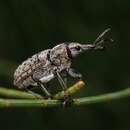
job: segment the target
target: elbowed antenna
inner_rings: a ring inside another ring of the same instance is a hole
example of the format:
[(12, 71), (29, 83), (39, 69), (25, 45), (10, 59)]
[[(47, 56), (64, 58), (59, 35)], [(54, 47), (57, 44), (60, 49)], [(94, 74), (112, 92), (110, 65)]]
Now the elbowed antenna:
[(96, 38), (96, 40), (91, 44), (85, 44), (81, 45), (81, 48), (84, 50), (96, 49), (94, 50), (98, 49), (103, 49), (104, 48), (103, 44), (106, 40), (107, 41), (113, 42), (113, 39), (103, 37), (112, 29), (109, 28), (105, 30)]
[(103, 40), (104, 35), (112, 29), (109, 28), (105, 30), (97, 37), (97, 38), (93, 43), (93, 44), (97, 44), (99, 41)]

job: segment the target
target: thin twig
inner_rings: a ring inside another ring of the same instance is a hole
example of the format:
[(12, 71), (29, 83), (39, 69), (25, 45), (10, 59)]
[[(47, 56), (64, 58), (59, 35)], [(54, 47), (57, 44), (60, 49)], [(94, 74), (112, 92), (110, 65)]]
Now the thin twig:
[(85, 84), (83, 81), (79, 81), (72, 86), (68, 88), (65, 92), (63, 91), (62, 91), (58, 93), (53, 96), (54, 99), (62, 99), (64, 97), (64, 93), (66, 93), (68, 95), (72, 95), (79, 91)]
[[(0, 99), (0, 107), (6, 108), (15, 107), (38, 107), (36, 108), (44, 107), (42, 108), (47, 107), (54, 107), (63, 106), (61, 101), (59, 100), (44, 100), (36, 99), (38, 100), (26, 99)], [(87, 105), (97, 103), (108, 102), (119, 99), (129, 97), (130, 95), (130, 88), (127, 88), (127, 89), (116, 92), (111, 93), (107, 94), (105, 94), (97, 96), (86, 97), (77, 99), (74, 99), (73, 103), (69, 105), (72, 106), (76, 106)]]
[[(26, 99), (37, 99), (38, 97), (38, 95), (36, 98), (36, 96), (24, 91), (22, 91), (11, 89), (6, 88), (2, 87), (0, 87), (0, 96), (6, 97), (9, 98), (7, 97), (11, 98), (15, 98)], [(43, 97), (39, 95), (39, 99), (40, 98), (44, 98)]]
[[(24, 91), (15, 90), (2, 87), (0, 87), (0, 96), (2, 96), (12, 98), (16, 98), (20, 99), (18, 98), (23, 99), (43, 99), (43, 98), (42, 96), (37, 94), (37, 96), (34, 95)], [(83, 81), (79, 81), (67, 89), (65, 93), (69, 95), (72, 95), (80, 90), (85, 84)], [(58, 93), (53, 96), (54, 99), (62, 99), (64, 96), (64, 91), (62, 91)]]

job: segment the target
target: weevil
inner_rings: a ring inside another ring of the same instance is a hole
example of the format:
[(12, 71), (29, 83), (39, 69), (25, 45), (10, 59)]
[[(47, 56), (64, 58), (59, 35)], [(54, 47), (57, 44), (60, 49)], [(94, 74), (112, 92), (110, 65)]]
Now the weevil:
[(66, 90), (67, 86), (65, 81), (62, 77), (62, 74), (67, 74), (72, 77), (75, 78), (81, 79), (82, 78), (82, 74), (78, 73), (72, 68), (71, 67), (72, 62), (75, 57), (81, 53), (88, 50), (101, 50), (105, 47), (104, 46), (105, 41), (112, 41), (112, 39), (105, 38), (106, 33), (110, 31), (110, 29), (107, 29), (101, 33), (95, 41), (91, 44), (81, 44), (77, 42), (62, 43), (57, 45), (51, 49), (47, 49), (36, 54), (26, 60), (20, 65), (19, 65), (14, 74), (14, 85), (21, 89), (25, 89), (33, 93), (33, 91), (30, 91), (29, 88), (30, 84), (32, 86), (39, 86), (45, 93), (47, 97), (51, 97), (51, 95), (50, 93), (45, 86), (45, 84), (46, 84), (52, 80), (52, 79), (57, 78), (64, 91)]

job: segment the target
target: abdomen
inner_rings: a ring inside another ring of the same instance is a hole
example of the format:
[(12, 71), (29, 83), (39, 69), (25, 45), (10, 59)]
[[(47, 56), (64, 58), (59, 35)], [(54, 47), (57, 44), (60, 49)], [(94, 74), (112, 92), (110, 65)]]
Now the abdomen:
[(29, 58), (20, 65), (19, 65), (14, 74), (14, 85), (18, 87), (19, 88), (25, 88), (31, 85), (36, 86), (37, 84), (35, 80), (33, 79), (33, 75), (39, 70), (41, 69), (39, 68), (43, 68), (48, 64), (47, 57), (47, 52), (50, 50), (46, 50), (34, 55), (30, 58)]

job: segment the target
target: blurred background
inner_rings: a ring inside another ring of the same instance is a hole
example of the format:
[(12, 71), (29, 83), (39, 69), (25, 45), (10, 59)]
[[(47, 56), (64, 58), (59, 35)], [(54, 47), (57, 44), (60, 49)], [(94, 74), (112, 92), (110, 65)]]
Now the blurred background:
[[(1, 0), (0, 3), (0, 87), (16, 88), (13, 85), (13, 74), (15, 69), (21, 62), (39, 51), (52, 47), (62, 42), (76, 41), (83, 43), (90, 43), (96, 39), (99, 34), (107, 28), (111, 28), (112, 30), (110, 34), (114, 41), (113, 45), (110, 46), (104, 51), (87, 52), (83, 54), (74, 61), (73, 67), (83, 74), (84, 80), (87, 85), (75, 96), (78, 97), (91, 96), (101, 94), (118, 91), (130, 87), (130, 45), (130, 1), (124, 0), (79, 0), (81, 1), (73, 0), (71, 1), (67, 0), (54, 0), (56, 1), (48, 0)], [(9, 130), (51, 130), (60, 129), (64, 130), (68, 129), (81, 130), (79, 129), (98, 130), (130, 130), (130, 98), (129, 98), (107, 103), (103, 103), (90, 105), (71, 108), (45, 108), (47, 109), (30, 108), (0, 109), (0, 129)]]

